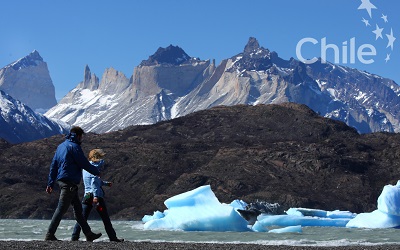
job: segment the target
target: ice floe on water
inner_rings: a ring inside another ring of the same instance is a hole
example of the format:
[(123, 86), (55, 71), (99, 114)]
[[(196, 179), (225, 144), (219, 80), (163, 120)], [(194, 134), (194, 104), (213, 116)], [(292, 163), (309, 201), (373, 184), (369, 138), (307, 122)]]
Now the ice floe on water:
[(142, 220), (145, 230), (174, 230), (193, 231), (244, 232), (248, 231), (278, 233), (302, 233), (302, 227), (337, 227), (360, 228), (394, 228), (400, 226), (400, 181), (395, 185), (386, 185), (378, 199), (378, 209), (372, 212), (356, 214), (349, 211), (342, 211), (338, 210), (328, 211), (316, 209), (302, 208), (290, 208), (282, 214), (271, 214), (254, 211), (246, 211), (247, 203), (241, 200), (236, 200), (229, 204), (220, 203), (208, 184), (187, 192), (171, 197), (164, 202), (167, 209), (162, 212), (156, 210), (153, 215), (145, 215)]

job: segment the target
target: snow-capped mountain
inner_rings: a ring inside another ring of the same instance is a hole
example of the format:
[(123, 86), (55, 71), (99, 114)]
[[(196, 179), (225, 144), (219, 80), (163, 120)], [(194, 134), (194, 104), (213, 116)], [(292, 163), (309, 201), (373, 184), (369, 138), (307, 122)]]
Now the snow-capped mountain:
[(58, 134), (66, 133), (69, 126), (65, 123), (63, 127), (56, 122), (40, 114), (34, 112), (33, 110), (23, 103), (12, 98), (11, 96), (0, 90), (0, 137), (11, 143), (18, 143), (31, 141), (48, 137)]
[(306, 65), (294, 59), (286, 60), (279, 57), (277, 53), (261, 47), (255, 38), (250, 38), (242, 53), (224, 60), (217, 66), (212, 62), (188, 56), (181, 48), (172, 45), (165, 48), (159, 48), (156, 53), (136, 67), (130, 80), (114, 69), (107, 69), (104, 74), (100, 83), (97, 77), (91, 74), (89, 68), (85, 69), (84, 80), (57, 105), (47, 112), (46, 116), (81, 126), (88, 131), (101, 132), (116, 130), (135, 124), (150, 124), (220, 105), (229, 105), (244, 104), (251, 105), (290, 102), (305, 104), (321, 115), (343, 121), (363, 133), (381, 131), (400, 132), (399, 122), (400, 118), (400, 88), (394, 81), (361, 71), (328, 63), (324, 64), (319, 61), (311, 65)]
[(0, 69), (0, 90), (2, 90), (16, 99), (24, 103), (34, 110), (40, 112), (45, 111), (57, 104), (55, 96), (55, 89), (48, 69), (47, 64), (36, 50), (35, 50), (27, 56), (16, 61)]
[(307, 73), (317, 82), (319, 90), (323, 93), (327, 93), (332, 101), (329, 109), (320, 111), (327, 117), (341, 120), (363, 132), (379, 131), (400, 132), (399, 120), (400, 120), (400, 86), (392, 80), (352, 68), (338, 66), (330, 63), (324, 64), (319, 61), (307, 67)]

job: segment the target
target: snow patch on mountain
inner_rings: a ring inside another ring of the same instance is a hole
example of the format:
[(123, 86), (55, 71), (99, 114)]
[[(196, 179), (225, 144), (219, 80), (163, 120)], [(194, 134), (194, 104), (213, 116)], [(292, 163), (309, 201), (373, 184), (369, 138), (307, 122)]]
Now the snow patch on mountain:
[(53, 135), (65, 133), (69, 127), (69, 125), (55, 121), (35, 112), (20, 101), (14, 99), (3, 91), (0, 91), (0, 137), (11, 143), (18, 143), (36, 140), (52, 136)]

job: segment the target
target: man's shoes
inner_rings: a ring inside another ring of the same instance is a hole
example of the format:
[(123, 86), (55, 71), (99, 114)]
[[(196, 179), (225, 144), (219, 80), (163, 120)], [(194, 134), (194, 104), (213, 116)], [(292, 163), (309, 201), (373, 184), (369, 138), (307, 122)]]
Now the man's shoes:
[(125, 240), (122, 238), (118, 239), (120, 238), (116, 238), (114, 239), (110, 239), (110, 242), (122, 242)]
[(86, 236), (86, 241), (92, 242), (97, 239), (101, 237), (102, 235), (101, 233), (97, 233), (97, 234), (92, 232), (91, 234), (90, 232), (90, 234)]
[(75, 236), (71, 237), (71, 241), (78, 241), (79, 239), (79, 237), (73, 237)]
[(50, 234), (46, 234), (45, 239), (45, 241), (60, 241), (54, 236), (56, 235)]

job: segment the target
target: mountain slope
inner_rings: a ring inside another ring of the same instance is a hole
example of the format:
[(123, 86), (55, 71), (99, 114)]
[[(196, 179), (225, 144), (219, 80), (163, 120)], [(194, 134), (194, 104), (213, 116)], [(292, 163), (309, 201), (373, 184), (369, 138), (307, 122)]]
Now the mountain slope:
[(392, 80), (362, 71), (346, 67), (338, 66), (328, 63), (323, 65), (320, 61), (307, 66), (307, 73), (318, 83), (320, 91), (327, 93), (331, 96), (332, 102), (336, 103), (334, 108), (326, 111), (325, 116), (344, 121), (351, 126), (355, 127), (362, 132), (381, 131), (400, 132), (399, 122), (400, 116), (400, 86)]
[[(331, 210), (338, 209), (356, 212), (367, 212), (375, 209), (377, 198), (386, 184), (395, 184), (400, 177), (400, 168), (398, 158), (400, 151), (400, 135), (387, 133), (359, 134), (342, 122), (319, 116), (306, 106), (293, 103), (286, 103), (277, 105), (255, 105), (221, 106), (193, 113), (186, 116), (146, 126), (131, 126), (123, 130), (102, 134), (87, 134), (82, 145), (85, 153), (94, 148), (103, 148), (106, 153), (106, 168), (101, 177), (113, 182), (113, 187), (106, 190), (109, 212), (114, 218), (129, 219), (140, 219), (145, 215), (164, 208), (164, 199), (209, 183), (221, 202), (230, 202), (236, 198), (253, 203), (256, 199), (281, 204), (285, 210), (290, 207), (304, 207)], [(57, 204), (57, 197), (44, 194), (43, 186), (46, 182), (50, 163), (57, 145), (64, 140), (60, 135), (43, 140), (15, 145), (4, 145), (0, 153), (0, 218), (50, 218)], [(80, 186), (80, 195), (84, 192)]]
[(46, 63), (36, 50), (27, 56), (16, 61), (0, 69), (0, 89), (10, 95), (15, 99), (19, 100), (27, 105), (35, 111), (45, 111), (57, 104), (54, 86), (49, 73)]
[[(97, 84), (79, 84), (69, 95), (45, 115), (49, 117), (63, 120), (65, 122), (79, 124), (87, 130), (99, 133), (113, 131), (135, 124), (151, 124), (181, 116), (220, 105), (230, 106), (240, 104), (250, 105), (289, 102), (304, 104), (323, 116), (340, 120), (355, 128), (361, 133), (367, 133), (377, 131), (396, 132), (400, 131), (400, 87), (391, 80), (357, 70), (328, 63), (323, 64), (319, 61), (311, 65), (306, 65), (294, 59), (286, 60), (279, 57), (277, 53), (261, 47), (255, 38), (250, 38), (242, 53), (224, 60), (218, 65), (189, 56), (179, 47), (170, 45), (166, 48), (159, 48), (156, 53), (136, 67), (130, 80), (117, 78)], [(100, 89), (109, 86), (123, 86), (114, 91), (112, 95), (103, 93)], [(85, 83), (88, 76), (85, 72)], [(81, 101), (84, 96), (87, 102)]]
[(10, 96), (0, 90), (0, 137), (11, 143), (18, 143), (32, 141), (52, 136), (58, 134), (65, 133), (67, 125), (63, 127), (56, 122), (47, 118), (40, 114), (36, 113), (27, 106), (19, 101), (14, 99)]

